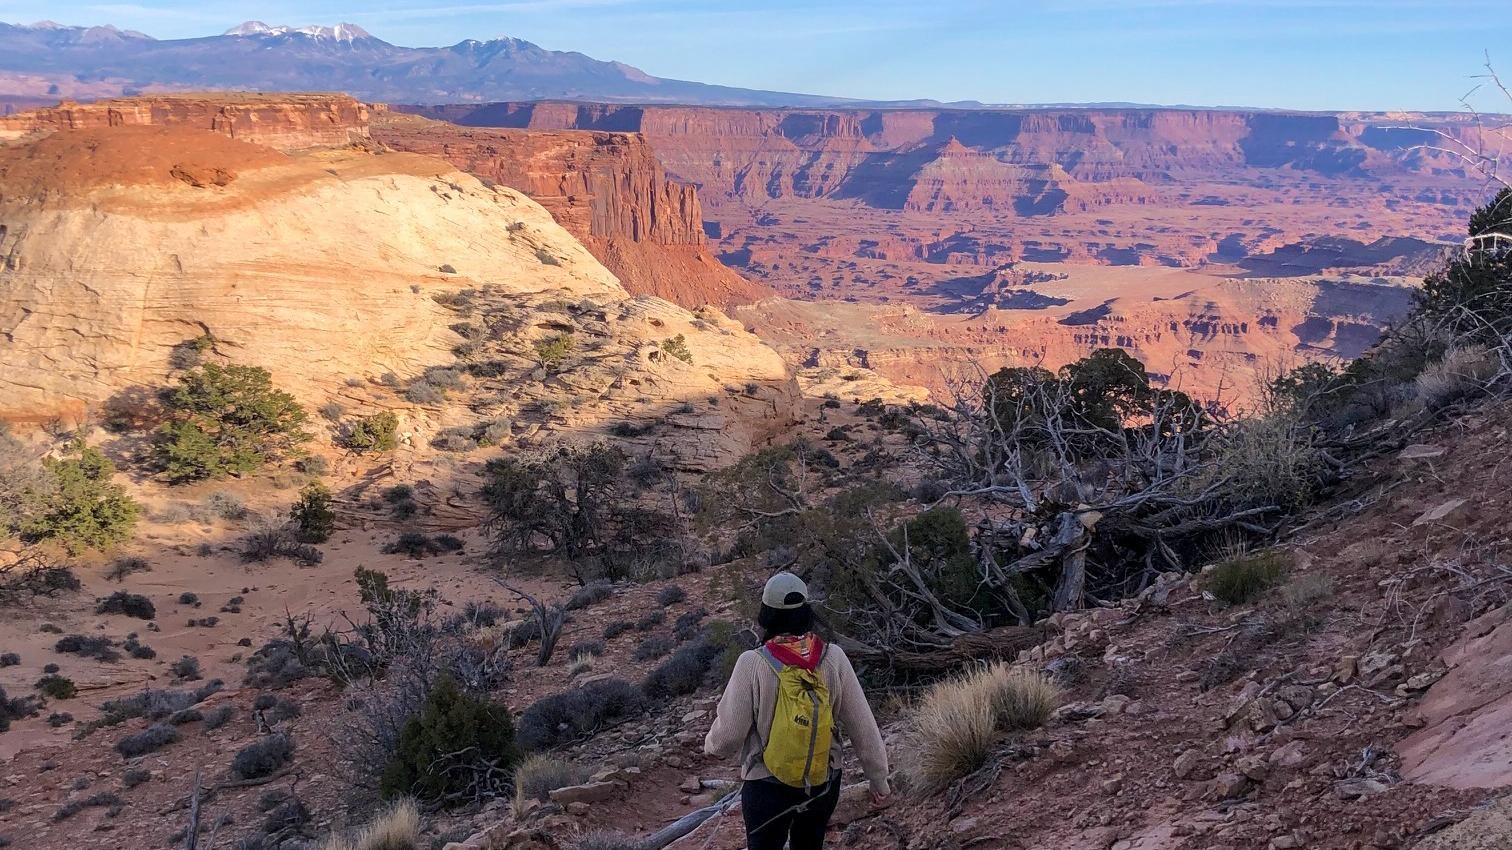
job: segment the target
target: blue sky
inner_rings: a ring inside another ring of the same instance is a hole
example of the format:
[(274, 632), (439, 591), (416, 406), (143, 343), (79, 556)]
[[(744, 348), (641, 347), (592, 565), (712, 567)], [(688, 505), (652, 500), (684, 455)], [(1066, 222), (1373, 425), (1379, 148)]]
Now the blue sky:
[[(67, 24), (113, 23), (161, 38), (209, 35), (251, 18), (271, 24), (357, 23), (390, 43), (424, 47), (511, 34), (550, 48), (627, 62), (655, 75), (738, 86), (880, 99), (927, 98), (1011, 103), (1117, 101), (1326, 109), (1456, 109), (1483, 64), (1486, 49), (1512, 79), (1512, 0), (931, 0), (361, 0), (284, 0), (255, 4), (207, 0), (146, 0), (90, 3), (73, 0), (0, 0), (0, 20), (28, 23), (45, 17)], [(1482, 93), (1478, 107), (1506, 111), (1512, 106)]]

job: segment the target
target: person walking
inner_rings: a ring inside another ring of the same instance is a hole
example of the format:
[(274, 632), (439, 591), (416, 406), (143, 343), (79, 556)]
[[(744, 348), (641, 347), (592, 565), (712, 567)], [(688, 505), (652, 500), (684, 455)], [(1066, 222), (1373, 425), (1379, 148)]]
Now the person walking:
[(804, 581), (790, 572), (773, 575), (764, 586), (757, 623), (762, 631), (763, 646), (741, 654), (721, 697), (703, 749), (710, 755), (740, 758), (742, 808), (749, 850), (822, 850), (827, 825), (838, 804), (841, 788), (839, 765), (840, 735), (842, 729), (860, 760), (874, 805), (885, 805), (890, 794), (888, 760), (881, 734), (853, 667), (843, 651), (815, 634), (815, 616)]

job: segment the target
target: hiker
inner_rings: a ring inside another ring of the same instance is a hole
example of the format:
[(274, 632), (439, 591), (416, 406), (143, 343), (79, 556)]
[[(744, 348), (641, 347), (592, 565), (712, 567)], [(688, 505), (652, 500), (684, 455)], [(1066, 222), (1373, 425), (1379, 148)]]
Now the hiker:
[(827, 644), (815, 632), (815, 619), (805, 583), (793, 573), (780, 572), (766, 582), (757, 622), (762, 630), (763, 646), (740, 655), (723, 694), (704, 746), (708, 754), (727, 757), (740, 755), (742, 784), (741, 802), (749, 850), (819, 850), (840, 797), (839, 734), (842, 727), (860, 759), (874, 805), (884, 805), (890, 795), (887, 757), (881, 735), (853, 667), (840, 647)]

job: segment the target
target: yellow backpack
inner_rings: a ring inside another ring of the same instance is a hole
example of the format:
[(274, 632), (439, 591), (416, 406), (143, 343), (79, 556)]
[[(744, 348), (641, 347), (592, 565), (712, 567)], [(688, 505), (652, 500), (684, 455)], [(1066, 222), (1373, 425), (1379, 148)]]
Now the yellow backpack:
[(833, 720), (830, 693), (817, 668), (808, 670), (783, 664), (765, 645), (760, 650), (777, 675), (778, 688), (772, 724), (763, 755), (764, 764), (774, 777), (785, 784), (810, 790), (829, 781), (829, 755), (833, 738)]

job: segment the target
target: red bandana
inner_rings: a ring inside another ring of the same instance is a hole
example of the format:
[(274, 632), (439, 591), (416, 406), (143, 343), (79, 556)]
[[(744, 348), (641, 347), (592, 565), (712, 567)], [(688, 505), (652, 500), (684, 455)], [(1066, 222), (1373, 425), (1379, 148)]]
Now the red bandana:
[(800, 636), (788, 635), (780, 635), (768, 641), (766, 645), (776, 659), (784, 665), (806, 670), (813, 670), (818, 666), (823, 654), (824, 643), (820, 637), (812, 633)]

